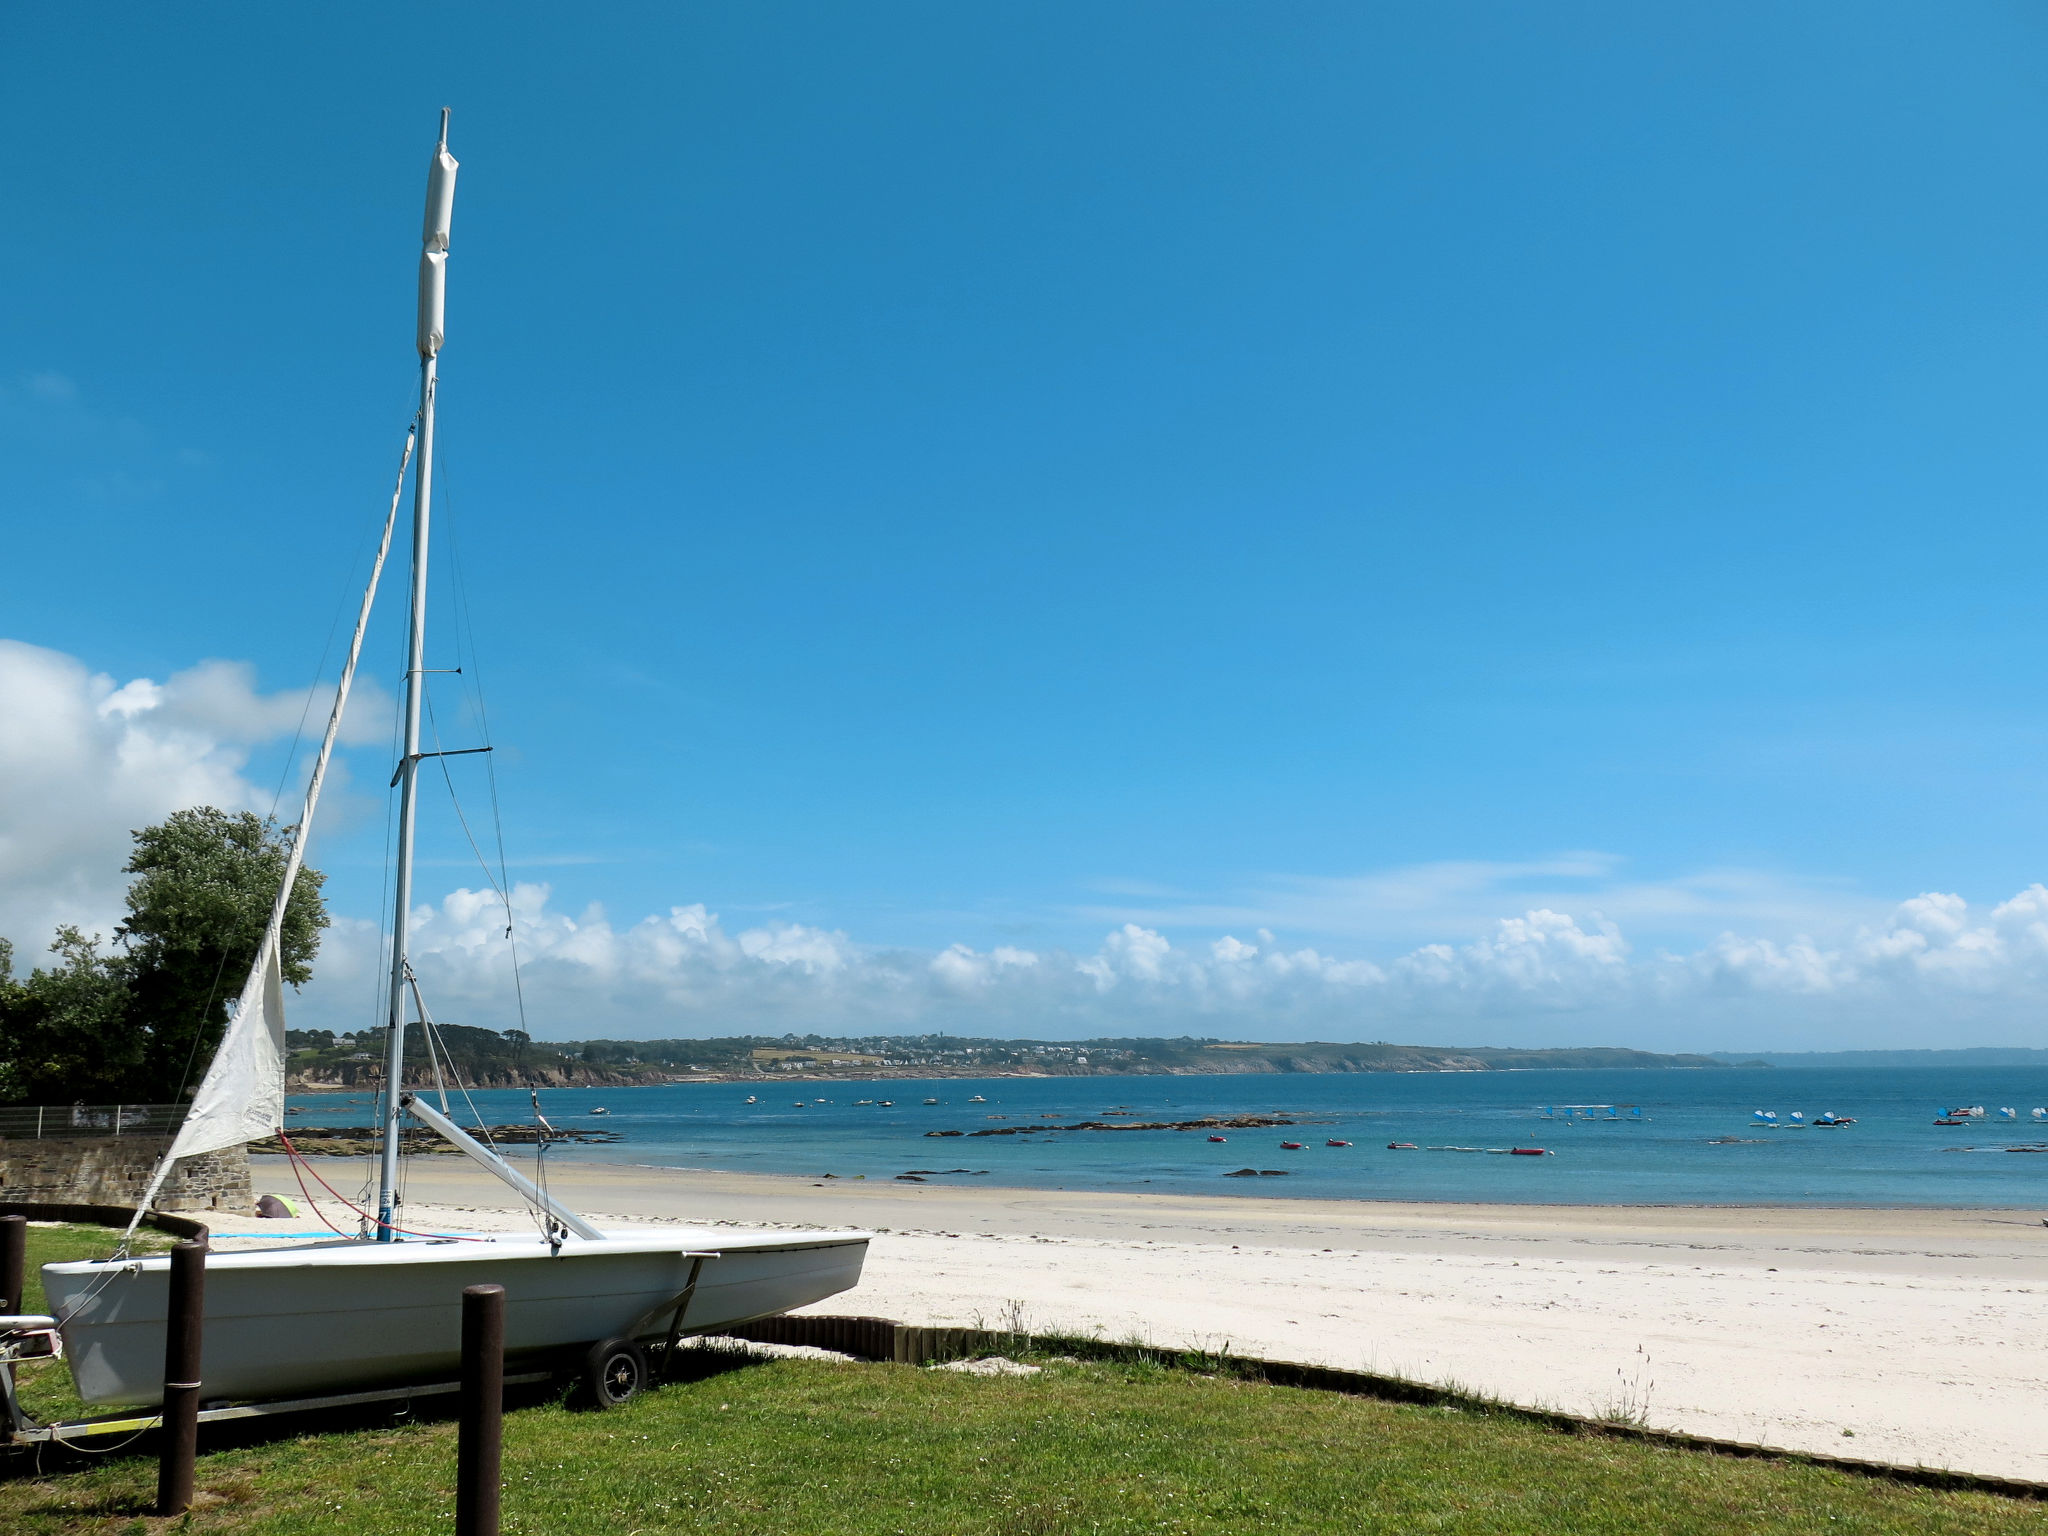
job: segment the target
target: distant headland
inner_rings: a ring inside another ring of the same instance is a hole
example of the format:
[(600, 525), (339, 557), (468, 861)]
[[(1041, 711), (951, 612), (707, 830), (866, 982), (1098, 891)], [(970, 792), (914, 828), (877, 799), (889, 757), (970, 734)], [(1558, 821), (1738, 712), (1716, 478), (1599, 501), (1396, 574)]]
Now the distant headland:
[[(712, 1039), (536, 1041), (520, 1032), (441, 1024), (438, 1030), (458, 1077), (476, 1087), (658, 1084), (691, 1081), (935, 1078), (942, 1077), (1247, 1074), (1358, 1072), (1431, 1073), (1603, 1068), (1690, 1069), (1727, 1067), (1730, 1062), (1705, 1055), (1660, 1053), (1609, 1047), (1537, 1049), (1322, 1042), (1254, 1043), (1202, 1038), (1118, 1038), (1081, 1041), (997, 1040), (945, 1035), (849, 1037), (739, 1036)], [(382, 1030), (338, 1036), (326, 1031), (290, 1032), (289, 1083), (294, 1091), (352, 1090), (375, 1085), (382, 1077)], [(408, 1039), (407, 1083), (430, 1084), (433, 1069), (422, 1045)]]

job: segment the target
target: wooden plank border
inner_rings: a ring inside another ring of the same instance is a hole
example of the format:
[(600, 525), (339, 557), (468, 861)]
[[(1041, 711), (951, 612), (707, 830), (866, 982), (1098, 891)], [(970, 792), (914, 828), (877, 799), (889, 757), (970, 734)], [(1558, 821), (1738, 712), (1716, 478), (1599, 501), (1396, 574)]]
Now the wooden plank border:
[(1606, 1437), (1701, 1453), (1796, 1463), (1940, 1490), (1972, 1491), (2034, 1501), (2048, 1501), (2048, 1483), (1801, 1451), (1524, 1406), (1392, 1375), (1226, 1353), (1174, 1349), (1073, 1336), (902, 1324), (878, 1317), (781, 1316), (719, 1330), (723, 1335), (760, 1342), (826, 1348), (870, 1360), (920, 1366), (993, 1353), (1050, 1352), (1103, 1361), (1143, 1362), (1308, 1390), (1327, 1391), (1413, 1405), (1451, 1407), (1515, 1418), (1566, 1433)]

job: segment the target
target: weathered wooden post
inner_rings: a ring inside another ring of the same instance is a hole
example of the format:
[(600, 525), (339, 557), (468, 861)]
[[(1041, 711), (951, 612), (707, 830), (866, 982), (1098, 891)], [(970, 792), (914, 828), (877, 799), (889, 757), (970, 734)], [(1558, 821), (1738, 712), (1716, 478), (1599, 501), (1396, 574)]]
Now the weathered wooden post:
[(21, 1313), (25, 1308), (26, 1255), (26, 1217), (19, 1215), (0, 1216), (0, 1313)]
[(194, 1492), (198, 1407), (201, 1381), (206, 1243), (185, 1240), (172, 1247), (170, 1262), (157, 1511), (159, 1515), (180, 1514), (189, 1508)]
[(498, 1536), (500, 1525), (504, 1325), (504, 1287), (496, 1284), (470, 1286), (463, 1290), (457, 1496), (455, 1536)]

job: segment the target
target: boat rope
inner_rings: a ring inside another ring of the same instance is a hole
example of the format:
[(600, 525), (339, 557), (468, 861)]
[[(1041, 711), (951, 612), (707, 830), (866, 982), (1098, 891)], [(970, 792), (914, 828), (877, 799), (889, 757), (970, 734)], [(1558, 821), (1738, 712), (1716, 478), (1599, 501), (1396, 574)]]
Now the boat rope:
[[(400, 1235), (454, 1241), (482, 1242), (484, 1238), (476, 1236), (417, 1231), (392, 1225), (385, 1227), (366, 1211), (359, 1207), (335, 1190), (293, 1145), (287, 1133), (279, 1129), (279, 1138), (295, 1168), (302, 1166), (330, 1195), (372, 1226)], [(321, 1221), (342, 1236), (348, 1235), (328, 1221), (308, 1192), (307, 1197)]]

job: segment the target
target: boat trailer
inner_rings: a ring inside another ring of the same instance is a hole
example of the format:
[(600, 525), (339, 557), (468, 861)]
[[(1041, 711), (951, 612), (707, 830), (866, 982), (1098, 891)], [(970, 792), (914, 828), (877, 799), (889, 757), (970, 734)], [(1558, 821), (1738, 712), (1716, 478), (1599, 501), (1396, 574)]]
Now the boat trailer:
[[(0, 1314), (0, 1449), (54, 1445), (103, 1450), (86, 1442), (116, 1436), (136, 1437), (164, 1426), (162, 1410), (143, 1410), (42, 1424), (24, 1408), (17, 1389), (16, 1366), (27, 1361), (62, 1359), (63, 1346), (57, 1317), (41, 1314)], [(200, 1425), (338, 1410), (455, 1394), (462, 1389), (460, 1380), (443, 1380), (308, 1397), (200, 1406), (196, 1418)], [(720, 1254), (693, 1252), (687, 1281), (675, 1296), (645, 1316), (657, 1317), (673, 1308), (665, 1332), (661, 1376), (667, 1377), (686, 1329), (685, 1320), (705, 1260)], [(574, 1377), (575, 1371), (556, 1368), (508, 1372), (503, 1377), (504, 1386), (533, 1386)], [(593, 1398), (602, 1406), (613, 1406), (617, 1400), (599, 1392)]]

